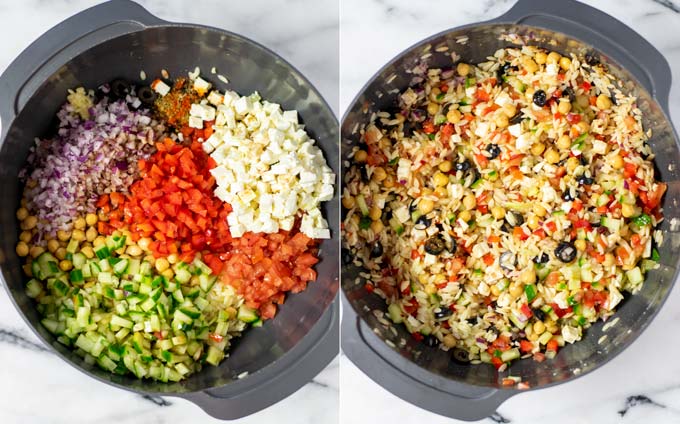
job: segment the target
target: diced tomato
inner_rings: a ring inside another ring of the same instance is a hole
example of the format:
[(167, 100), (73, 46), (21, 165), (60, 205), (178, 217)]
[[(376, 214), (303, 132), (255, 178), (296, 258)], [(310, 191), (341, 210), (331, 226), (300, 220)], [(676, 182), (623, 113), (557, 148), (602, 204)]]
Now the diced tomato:
[(518, 239), (523, 241), (528, 239), (529, 235), (520, 227), (514, 227), (513, 230), (513, 236)]
[(554, 271), (549, 273), (546, 279), (546, 284), (550, 287), (554, 287), (559, 282), (560, 278), (560, 274), (558, 271)]
[(500, 368), (504, 363), (499, 357), (493, 356), (491, 359), (492, 364), (493, 364), (496, 369)]
[(487, 239), (488, 242), (491, 243), (496, 243), (500, 242), (500, 237), (496, 235), (490, 235)]
[(555, 339), (551, 339), (547, 344), (546, 346), (546, 350), (549, 351), (557, 352), (558, 348), (558, 343)]
[(584, 80), (581, 84), (581, 86), (585, 91), (589, 91), (590, 90), (592, 86), (589, 82), (585, 81)]
[(556, 303), (551, 303), (551, 306), (554, 311), (558, 317), (559, 318), (561, 318), (566, 315), (572, 312), (572, 308), (570, 305), (568, 308), (564, 309), (560, 308)]
[(432, 134), (436, 132), (436, 130), (433, 122), (430, 118), (424, 122), (422, 126), (423, 130), (426, 134)]
[(424, 336), (421, 333), (415, 332), (413, 334), (412, 332), (412, 337), (415, 341), (420, 342), (424, 340)]
[(624, 167), (623, 174), (626, 179), (628, 179), (632, 178), (636, 175), (637, 169), (637, 165), (631, 162), (624, 162)]
[(483, 262), (486, 264), (484, 265), (490, 266), (494, 263), (495, 259), (493, 255), (490, 253), (488, 254), (486, 254), (483, 258)]
[(528, 353), (532, 351), (533, 349), (533, 345), (530, 341), (526, 340), (521, 340), (520, 343), (520, 351), (524, 353)]
[(525, 317), (530, 318), (534, 315), (533, 314), (528, 304), (524, 303), (520, 308), (520, 310)]
[(484, 90), (480, 88), (478, 88), (475, 93), (475, 98), (480, 102), (488, 102), (490, 99), (490, 95)]
[(475, 159), (481, 168), (486, 168), (489, 162), (489, 159), (485, 156), (482, 154), (474, 154)]
[(557, 229), (556, 223), (553, 221), (549, 221), (545, 223), (545, 227), (551, 232), (555, 232)]
[(215, 333), (210, 333), (208, 336), (211, 340), (217, 343), (219, 343), (223, 341), (223, 336), (220, 335)]
[(452, 134), (454, 134), (455, 130), (454, 126), (452, 124), (448, 123), (444, 125), (443, 125), (440, 130), (440, 140), (443, 142), (448, 142)]

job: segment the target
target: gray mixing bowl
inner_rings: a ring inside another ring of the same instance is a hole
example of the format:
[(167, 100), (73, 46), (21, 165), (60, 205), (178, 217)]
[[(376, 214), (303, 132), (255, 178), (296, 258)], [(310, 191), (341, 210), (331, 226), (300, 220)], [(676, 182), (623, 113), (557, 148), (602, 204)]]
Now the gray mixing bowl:
[[(680, 215), (677, 199), (680, 192), (679, 170), (680, 154), (675, 133), (668, 116), (668, 95), (672, 76), (667, 62), (656, 49), (628, 27), (600, 11), (575, 1), (520, 0), (508, 13), (490, 21), (452, 29), (426, 39), (409, 48), (380, 70), (368, 83), (350, 105), (341, 125), (341, 154), (344, 159), (359, 140), (353, 132), (356, 125), (365, 122), (372, 112), (395, 105), (395, 92), (405, 89), (413, 76), (406, 71), (424, 59), (433, 67), (451, 66), (450, 52), (455, 52), (467, 63), (479, 63), (498, 49), (514, 45), (498, 37), (513, 33), (526, 37), (528, 43), (563, 53), (596, 53), (609, 66), (612, 73), (626, 82), (623, 90), (638, 97), (638, 104), (644, 115), (643, 124), (654, 132), (650, 143), (655, 153), (659, 178), (669, 185), (663, 206), (665, 219), (660, 228), (664, 234), (664, 242), (660, 249), (660, 268), (648, 274), (643, 289), (634, 296), (628, 296), (617, 310), (618, 323), (604, 332), (602, 322), (587, 330), (583, 340), (560, 350), (555, 359), (538, 363), (529, 359), (512, 363), (509, 373), (522, 379), (532, 390), (570, 381), (601, 366), (631, 344), (649, 324), (661, 307), (677, 277), (680, 258), (678, 251), (680, 237), (668, 222)], [(521, 392), (516, 387), (503, 389), (499, 375), (491, 364), (469, 365), (452, 361), (450, 354), (414, 341), (401, 325), (396, 336), (381, 325), (371, 311), (386, 309), (385, 302), (376, 295), (370, 294), (355, 280), (360, 270), (350, 264), (341, 266), (343, 301), (342, 348), (349, 358), (372, 379), (396, 395), (427, 410), (458, 419), (473, 420), (488, 416), (506, 399)], [(398, 346), (402, 338), (410, 341), (403, 347), (391, 347), (386, 342)], [(448, 47), (447, 53), (436, 52), (444, 46)], [(608, 335), (604, 343), (597, 343), (604, 334)]]
[[(140, 70), (152, 77), (167, 69), (172, 77), (184, 75), (198, 65), (203, 71), (203, 76), (224, 89), (223, 84), (209, 72), (213, 66), (230, 79), (229, 88), (245, 94), (258, 90), (263, 97), (279, 103), (286, 109), (296, 109), (312, 138), (317, 139), (330, 165), (338, 174), (338, 123), (330, 108), (310, 83), (294, 68), (271, 51), (239, 35), (216, 29), (194, 25), (170, 23), (160, 20), (135, 3), (124, 0), (115, 0), (84, 11), (53, 28), (28, 47), (8, 68), (0, 78), (0, 197), (2, 204), (0, 211), (0, 266), (2, 279), (18, 311), (39, 337), (67, 362), (84, 372), (106, 383), (135, 392), (183, 397), (194, 402), (213, 416), (225, 419), (235, 419), (260, 410), (282, 399), (306, 384), (336, 356), (338, 351), (338, 239), (338, 197), (327, 203), (324, 212), (330, 225), (333, 238), (321, 244), (321, 261), (316, 267), (319, 277), (302, 293), (290, 296), (275, 318), (266, 322), (263, 327), (249, 330), (234, 345), (228, 358), (218, 367), (210, 367), (180, 383), (164, 384), (110, 374), (88, 364), (57, 341), (41, 324), (33, 303), (25, 294), (21, 263), (14, 250), (18, 237), (18, 224), (14, 215), (21, 197), (21, 187), (17, 177), (35, 137), (45, 136), (52, 127), (55, 113), (64, 101), (67, 89), (80, 86), (95, 87), (114, 78), (123, 78), (140, 84)], [(249, 375), (241, 380), (235, 377), (247, 371)]]

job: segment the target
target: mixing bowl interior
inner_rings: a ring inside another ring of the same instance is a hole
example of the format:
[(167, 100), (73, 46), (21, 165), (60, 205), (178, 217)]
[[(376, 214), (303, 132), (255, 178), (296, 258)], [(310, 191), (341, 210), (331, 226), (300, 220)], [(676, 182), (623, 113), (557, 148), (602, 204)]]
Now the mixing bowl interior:
[[(322, 207), (334, 238), (321, 244), (321, 261), (316, 267), (319, 277), (302, 293), (290, 296), (275, 318), (266, 322), (263, 327), (249, 330), (232, 347), (230, 356), (218, 367), (207, 367), (201, 372), (180, 383), (172, 384), (157, 383), (108, 374), (97, 367), (86, 364), (40, 325), (40, 319), (31, 300), (24, 293), (25, 278), (22, 274), (21, 263), (14, 250), (18, 237), (18, 225), (14, 215), (21, 197), (21, 186), (17, 177), (35, 137), (44, 137), (54, 130), (54, 115), (65, 100), (67, 89), (83, 86), (93, 88), (115, 78), (125, 78), (139, 84), (142, 69), (148, 76), (147, 84), (165, 68), (172, 77), (185, 76), (197, 66), (201, 68), (203, 77), (222, 90), (231, 89), (245, 95), (257, 90), (265, 99), (282, 104), (283, 109), (296, 109), (309, 134), (323, 150), (328, 163), (337, 174), (337, 121), (323, 99), (295, 69), (262, 47), (235, 35), (200, 27), (175, 25), (151, 28), (105, 41), (74, 58), (43, 83), (34, 95), (27, 99), (19, 95), (18, 103), (24, 106), (11, 126), (0, 150), (0, 198), (3, 206), (0, 212), (0, 220), (3, 230), (0, 236), (0, 262), (4, 279), (16, 304), (30, 325), (69, 362), (105, 381), (132, 389), (154, 392), (177, 393), (201, 390), (226, 384), (244, 372), (255, 373), (281, 358), (302, 339), (321, 317), (333, 300), (337, 291), (338, 271), (338, 219), (337, 196)], [(226, 85), (210, 72), (213, 67), (230, 81)]]
[[(664, 234), (664, 243), (659, 247), (661, 268), (648, 273), (643, 289), (634, 296), (626, 295), (615, 316), (619, 320), (605, 331), (601, 321), (586, 331), (583, 340), (561, 349), (556, 358), (539, 363), (532, 360), (515, 361), (504, 375), (519, 376), (533, 388), (565, 381), (592, 370), (618, 353), (634, 340), (648, 324), (663, 302), (675, 280), (680, 259), (678, 255), (679, 236), (669, 223), (680, 214), (676, 198), (680, 191), (677, 164), (680, 159), (676, 138), (671, 125), (661, 108), (644, 88), (636, 82), (629, 72), (610, 62), (604, 55), (600, 55), (601, 60), (609, 65), (610, 72), (625, 83), (621, 90), (637, 97), (639, 106), (643, 113), (643, 126), (653, 131), (650, 143), (656, 155), (657, 177), (669, 185), (663, 206), (665, 219), (660, 228)], [(599, 53), (595, 48), (561, 34), (532, 26), (496, 24), (481, 24), (437, 35), (412, 47), (380, 71), (365, 87), (347, 112), (341, 128), (341, 155), (346, 158), (353, 146), (360, 142), (358, 127), (367, 122), (372, 112), (395, 109), (398, 93), (413, 83), (413, 74), (409, 71), (416, 65), (426, 61), (431, 67), (452, 68), (451, 52), (455, 52), (466, 63), (479, 63), (484, 61), (498, 49), (517, 45), (507, 39), (509, 34), (517, 34), (529, 43), (565, 54)], [(397, 335), (381, 324), (374, 314), (374, 310), (386, 311), (385, 302), (376, 295), (367, 293), (357, 267), (342, 263), (342, 289), (356, 313), (383, 340), (397, 348), (377, 348), (388, 361), (401, 355), (417, 366), (405, 372), (436, 387), (440, 384), (446, 384), (447, 379), (476, 386), (501, 387), (501, 377), (490, 364), (469, 365), (451, 360), (451, 354), (414, 341), (403, 325), (394, 326)]]

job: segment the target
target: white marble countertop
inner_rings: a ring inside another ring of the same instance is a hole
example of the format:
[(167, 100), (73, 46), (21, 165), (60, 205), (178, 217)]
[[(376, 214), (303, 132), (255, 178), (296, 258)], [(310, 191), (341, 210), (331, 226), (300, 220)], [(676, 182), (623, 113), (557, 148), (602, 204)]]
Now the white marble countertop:
[[(0, 415), (0, 423), (115, 423), (119, 424), (158, 423), (219, 423), (188, 401), (176, 398), (144, 397), (102, 384), (76, 370), (51, 353), (39, 342), (14, 309), (4, 289), (0, 289)], [(218, 0), (141, 0), (142, 4), (153, 13), (166, 20), (197, 23), (223, 28), (239, 33), (271, 48), (295, 66), (310, 79), (337, 112), (338, 107), (338, 3), (333, 0), (312, 0), (252, 2), (225, 2)], [(0, 73), (27, 46), (45, 31), (66, 18), (99, 2), (90, 0), (0, 0)], [(245, 424), (285, 423), (333, 423), (338, 421), (338, 363), (337, 358), (310, 383), (283, 401), (265, 410), (238, 421)]]
[[(479, 422), (488, 423), (554, 424), (619, 423), (645, 423), (663, 424), (680, 422), (680, 363), (675, 358), (680, 342), (675, 335), (680, 324), (680, 287), (676, 286), (662, 310), (641, 337), (620, 355), (598, 370), (564, 385), (517, 395), (503, 404), (494, 416)], [(491, 0), (433, 0), (426, 2), (403, 0), (343, 0), (341, 4), (341, 108), (343, 112), (366, 81), (382, 66), (407, 47), (430, 35), (449, 28), (493, 18), (507, 11), (515, 1)], [(671, 92), (671, 114), (677, 126), (680, 122), (680, 52), (680, 0), (586, 0), (588, 4), (600, 8), (635, 29), (663, 53), (673, 68), (674, 85)], [(343, 356), (341, 360), (341, 421), (348, 424), (381, 422), (438, 424), (459, 422), (428, 412), (401, 400), (376, 384)]]

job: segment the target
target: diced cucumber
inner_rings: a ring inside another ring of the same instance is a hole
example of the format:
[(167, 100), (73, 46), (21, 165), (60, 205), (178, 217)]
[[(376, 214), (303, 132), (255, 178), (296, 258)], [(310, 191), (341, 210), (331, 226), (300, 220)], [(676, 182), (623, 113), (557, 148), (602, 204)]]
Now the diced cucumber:
[(43, 287), (41, 283), (37, 280), (35, 279), (30, 279), (26, 286), (26, 295), (32, 298), (37, 298), (43, 291)]
[(403, 318), (402, 316), (401, 309), (398, 304), (393, 303), (388, 306), (388, 312), (391, 319), (395, 324), (399, 324), (403, 322)]
[(501, 360), (504, 362), (509, 362), (513, 360), (517, 359), (520, 357), (520, 353), (519, 349), (515, 348), (513, 348), (502, 352), (501, 356)]
[(117, 276), (121, 276), (125, 274), (125, 273), (128, 268), (129, 263), (128, 259), (123, 259), (119, 261), (113, 266), (113, 271)]
[(184, 269), (178, 269), (175, 273), (175, 278), (179, 283), (184, 284), (188, 283), (189, 281), (192, 277), (192, 275), (188, 270)]
[(77, 269), (82, 269), (85, 264), (86, 264), (87, 260), (86, 256), (82, 253), (75, 253), (73, 256), (72, 260), (73, 264), (73, 267)]
[(257, 311), (244, 305), (241, 305), (238, 311), (237, 318), (242, 321), (247, 323), (251, 323), (259, 318)]
[(97, 257), (97, 258), (102, 259), (108, 258), (110, 256), (110, 252), (108, 247), (105, 243), (94, 249), (94, 252)]
[(633, 287), (643, 283), (644, 279), (643, 275), (640, 268), (638, 267), (634, 268), (625, 272), (627, 278), (630, 283), (631, 287)]
[(71, 254), (75, 254), (78, 251), (79, 243), (77, 240), (73, 239), (71, 239), (68, 244), (66, 248), (66, 251)]
[(362, 215), (367, 216), (369, 213), (369, 209), (365, 199), (363, 195), (361, 194), (360, 194), (356, 196), (356, 202), (362, 214)]

